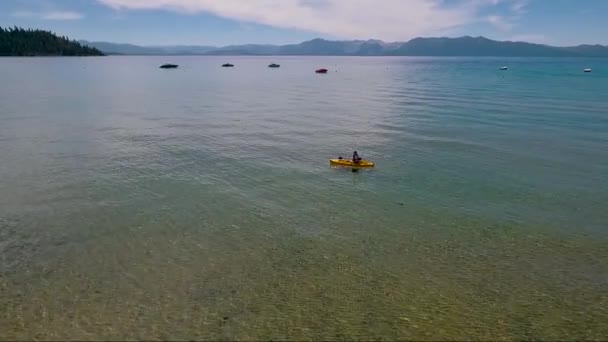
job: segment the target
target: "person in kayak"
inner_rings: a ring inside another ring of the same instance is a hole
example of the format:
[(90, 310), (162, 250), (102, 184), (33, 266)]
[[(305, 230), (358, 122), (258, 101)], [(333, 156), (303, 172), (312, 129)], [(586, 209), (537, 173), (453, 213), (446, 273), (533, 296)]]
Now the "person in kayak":
[(352, 158), (353, 163), (359, 164), (358, 163), (362, 160), (359, 156), (357, 152), (358, 151), (354, 151)]

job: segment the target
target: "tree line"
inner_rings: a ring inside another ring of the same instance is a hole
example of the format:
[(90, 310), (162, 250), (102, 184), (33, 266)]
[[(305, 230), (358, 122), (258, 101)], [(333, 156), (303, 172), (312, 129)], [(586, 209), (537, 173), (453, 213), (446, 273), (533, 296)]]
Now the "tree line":
[(15, 26), (11, 28), (4, 28), (0, 27), (0, 56), (104, 56), (102, 52), (95, 48), (84, 46), (76, 41), (71, 40), (64, 36), (58, 36), (51, 32), (42, 30), (24, 29)]

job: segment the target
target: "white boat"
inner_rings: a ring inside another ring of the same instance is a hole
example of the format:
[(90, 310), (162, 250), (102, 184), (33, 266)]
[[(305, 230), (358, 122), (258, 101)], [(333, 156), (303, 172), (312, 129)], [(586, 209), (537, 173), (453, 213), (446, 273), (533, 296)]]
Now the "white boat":
[(508, 70), (508, 67), (506, 66), (504, 66), (499, 69), (501, 70)]
[(583, 70), (585, 71), (584, 72), (588, 73), (592, 72), (592, 69), (588, 68)]

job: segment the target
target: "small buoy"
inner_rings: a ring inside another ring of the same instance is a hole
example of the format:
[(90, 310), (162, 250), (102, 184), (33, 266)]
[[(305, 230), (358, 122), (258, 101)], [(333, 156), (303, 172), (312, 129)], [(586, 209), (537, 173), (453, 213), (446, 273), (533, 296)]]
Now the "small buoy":
[(588, 69), (584, 69), (584, 72), (588, 73), (592, 72), (592, 69), (586, 68)]

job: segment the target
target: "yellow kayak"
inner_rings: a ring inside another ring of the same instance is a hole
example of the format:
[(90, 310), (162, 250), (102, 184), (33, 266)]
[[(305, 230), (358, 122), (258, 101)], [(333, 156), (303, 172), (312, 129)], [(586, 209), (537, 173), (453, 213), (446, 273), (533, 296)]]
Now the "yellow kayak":
[(330, 159), (330, 165), (335, 166), (359, 167), (374, 167), (375, 164), (371, 161), (367, 160), (362, 160), (358, 163), (354, 163), (352, 160), (344, 159)]

